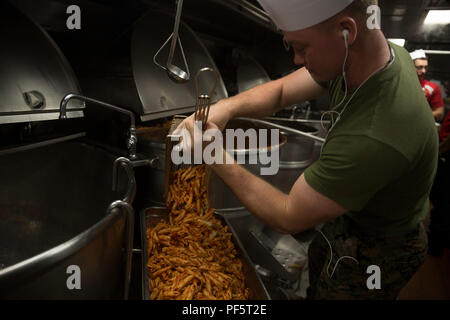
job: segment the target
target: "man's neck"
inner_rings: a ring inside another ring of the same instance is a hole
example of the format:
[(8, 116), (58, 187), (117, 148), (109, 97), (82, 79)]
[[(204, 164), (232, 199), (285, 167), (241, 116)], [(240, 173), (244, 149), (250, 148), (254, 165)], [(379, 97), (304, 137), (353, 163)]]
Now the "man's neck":
[(349, 91), (354, 91), (365, 81), (378, 70), (384, 67), (389, 62), (391, 54), (389, 46), (381, 30), (374, 30), (362, 35), (360, 42), (350, 49), (347, 65), (346, 75), (347, 73), (347, 83)]

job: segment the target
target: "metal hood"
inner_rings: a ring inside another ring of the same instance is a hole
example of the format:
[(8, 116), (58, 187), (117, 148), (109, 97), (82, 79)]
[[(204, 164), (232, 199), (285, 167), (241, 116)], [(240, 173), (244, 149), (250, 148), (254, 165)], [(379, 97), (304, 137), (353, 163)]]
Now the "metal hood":
[[(196, 101), (194, 76), (198, 70), (204, 67), (209, 67), (219, 71), (213, 60), (204, 45), (191, 29), (185, 24), (181, 22), (179, 34), (190, 71), (191, 77), (187, 83), (181, 84), (173, 82), (167, 75), (166, 71), (156, 65), (153, 61), (153, 57), (172, 32), (174, 18), (164, 13), (157, 11), (150, 11), (136, 23), (131, 42), (131, 57), (134, 81), (142, 104), (136, 112), (141, 115), (141, 120), (145, 121), (159, 118), (179, 113), (186, 113), (194, 110)], [(215, 80), (213, 74), (206, 74), (200, 83), (200, 91), (209, 91)], [(221, 76), (219, 83), (215, 91), (213, 103), (227, 96), (227, 92)], [(168, 55), (169, 45), (160, 52), (157, 58), (160, 64), (165, 65)], [(175, 55), (177, 65), (184, 66), (178, 46)]]
[[(57, 119), (59, 115), (59, 104), (64, 95), (70, 92), (80, 93), (79, 86), (69, 63), (47, 33), (39, 26), (7, 2), (2, 1), (0, 5), (0, 37), (1, 41), (0, 60), (0, 123), (7, 123), (24, 122)], [(68, 110), (68, 117), (83, 117), (82, 108), (84, 104), (73, 100)]]

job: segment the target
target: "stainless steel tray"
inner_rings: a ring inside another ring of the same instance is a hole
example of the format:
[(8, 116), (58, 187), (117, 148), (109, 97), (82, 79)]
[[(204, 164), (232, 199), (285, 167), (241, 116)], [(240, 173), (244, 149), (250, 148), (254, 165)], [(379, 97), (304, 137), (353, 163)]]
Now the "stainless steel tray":
[[(249, 300), (269, 300), (271, 299), (268, 292), (264, 286), (260, 277), (256, 272), (254, 267), (242, 245), (224, 218), (220, 214), (216, 213), (215, 217), (219, 219), (223, 224), (228, 226), (228, 228), (232, 234), (232, 241), (238, 253), (238, 258), (242, 261), (245, 280), (245, 284), (249, 289)], [(141, 225), (142, 261), (142, 296), (144, 300), (148, 300), (150, 296), (148, 278), (148, 270), (147, 266), (148, 256), (148, 251), (146, 237), (146, 231), (149, 226), (154, 226), (162, 219), (168, 220), (168, 209), (163, 207), (151, 207), (143, 210), (140, 215)]]

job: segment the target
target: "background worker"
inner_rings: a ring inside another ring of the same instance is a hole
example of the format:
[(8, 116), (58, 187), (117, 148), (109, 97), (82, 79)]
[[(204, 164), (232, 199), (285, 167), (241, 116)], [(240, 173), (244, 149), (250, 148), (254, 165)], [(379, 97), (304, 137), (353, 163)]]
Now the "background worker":
[(431, 108), (434, 117), (437, 122), (441, 122), (444, 118), (444, 103), (440, 87), (436, 83), (426, 80), (425, 77), (429, 65), (427, 57), (424, 50), (417, 50), (411, 53), (410, 54), (412, 59), (413, 59), (417, 74), (422, 88), (425, 93), (428, 102)]

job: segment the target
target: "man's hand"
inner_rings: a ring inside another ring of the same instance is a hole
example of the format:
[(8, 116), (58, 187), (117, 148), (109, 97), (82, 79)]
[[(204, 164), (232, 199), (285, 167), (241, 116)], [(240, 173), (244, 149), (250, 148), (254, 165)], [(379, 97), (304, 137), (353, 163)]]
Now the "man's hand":
[(444, 116), (444, 107), (439, 107), (432, 111), (434, 117), (436, 122), (441, 122), (443, 120)]
[[(232, 115), (228, 101), (228, 99), (222, 99), (215, 104), (210, 107), (208, 118), (208, 122), (212, 122), (218, 127), (220, 131), (224, 130), (228, 122), (232, 117)], [(194, 122), (194, 118), (195, 114), (193, 114), (188, 117), (181, 123), (177, 129), (186, 128), (193, 128)]]
[(204, 148), (214, 140), (214, 136), (221, 133), (219, 128), (216, 124), (211, 121), (207, 121), (206, 127), (202, 127), (202, 122), (194, 120), (193, 115), (184, 120), (172, 134), (181, 136), (181, 143), (176, 146), (177, 151), (181, 151), (185, 152), (189, 150), (193, 152), (196, 147), (203, 153)]

